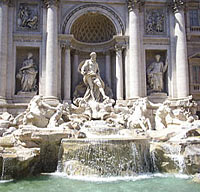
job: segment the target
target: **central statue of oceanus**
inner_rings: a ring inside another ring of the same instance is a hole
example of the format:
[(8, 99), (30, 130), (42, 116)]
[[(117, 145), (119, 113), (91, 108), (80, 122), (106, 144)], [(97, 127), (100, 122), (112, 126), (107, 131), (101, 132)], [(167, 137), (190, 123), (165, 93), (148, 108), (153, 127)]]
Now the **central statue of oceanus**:
[(101, 78), (100, 76), (100, 72), (98, 64), (96, 61), (96, 58), (97, 56), (95, 52), (92, 52), (90, 55), (91, 58), (80, 63), (78, 71), (83, 75), (83, 81), (87, 88), (84, 96), (84, 100), (87, 102), (90, 101), (90, 100), (99, 102), (101, 99), (101, 95), (104, 102), (105, 99), (106, 100), (110, 99), (108, 98), (110, 97), (106, 96), (104, 89), (104, 83)]

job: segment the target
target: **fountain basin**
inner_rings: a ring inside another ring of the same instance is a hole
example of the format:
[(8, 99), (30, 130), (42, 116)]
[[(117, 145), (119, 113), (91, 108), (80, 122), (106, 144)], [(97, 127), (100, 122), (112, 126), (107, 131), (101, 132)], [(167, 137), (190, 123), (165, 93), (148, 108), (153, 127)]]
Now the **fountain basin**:
[(92, 139), (63, 139), (61, 143), (60, 154), (58, 166), (58, 170), (65, 173), (70, 176), (108, 176), (128, 176), (135, 175), (139, 173), (145, 173), (151, 171), (150, 151), (150, 147), (148, 139), (143, 139), (107, 138), (94, 138)]

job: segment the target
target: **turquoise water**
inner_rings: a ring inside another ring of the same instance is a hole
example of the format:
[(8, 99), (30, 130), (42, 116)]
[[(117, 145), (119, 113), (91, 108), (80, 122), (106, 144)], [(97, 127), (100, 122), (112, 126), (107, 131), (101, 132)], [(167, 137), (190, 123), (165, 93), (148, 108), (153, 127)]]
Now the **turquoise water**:
[(100, 179), (94, 178), (90, 178), (86, 177), (73, 179), (56, 175), (43, 175), (18, 181), (2, 182), (0, 184), (0, 192), (200, 192), (200, 184), (193, 183), (189, 177), (183, 176), (162, 175), (156, 174), (158, 175), (143, 175), (138, 177), (104, 178)]

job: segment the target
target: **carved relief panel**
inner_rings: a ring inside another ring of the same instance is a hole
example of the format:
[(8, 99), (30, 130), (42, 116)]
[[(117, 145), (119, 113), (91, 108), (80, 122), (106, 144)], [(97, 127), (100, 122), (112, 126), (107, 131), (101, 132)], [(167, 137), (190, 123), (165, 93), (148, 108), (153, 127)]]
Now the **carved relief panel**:
[(38, 3), (31, 4), (22, 2), (19, 2), (17, 8), (16, 27), (18, 31), (39, 31), (40, 29), (40, 8)]
[(163, 8), (147, 8), (145, 14), (145, 34), (150, 35), (162, 35), (166, 34), (166, 10)]

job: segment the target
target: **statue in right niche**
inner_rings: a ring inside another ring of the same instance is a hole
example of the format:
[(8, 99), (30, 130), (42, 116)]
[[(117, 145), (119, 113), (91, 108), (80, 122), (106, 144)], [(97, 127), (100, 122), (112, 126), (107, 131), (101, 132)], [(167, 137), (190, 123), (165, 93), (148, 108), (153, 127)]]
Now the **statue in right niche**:
[(164, 78), (163, 78), (168, 66), (168, 63), (166, 59), (165, 65), (162, 61), (160, 61), (161, 56), (158, 53), (155, 57), (156, 61), (150, 64), (147, 68), (147, 81), (149, 89), (153, 92), (162, 92), (164, 88)]

